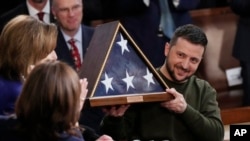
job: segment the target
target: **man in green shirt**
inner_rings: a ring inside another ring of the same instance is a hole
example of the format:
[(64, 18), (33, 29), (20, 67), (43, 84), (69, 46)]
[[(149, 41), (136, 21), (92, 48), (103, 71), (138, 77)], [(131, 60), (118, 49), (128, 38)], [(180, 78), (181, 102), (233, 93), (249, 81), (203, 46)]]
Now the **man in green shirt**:
[(203, 57), (207, 43), (207, 38), (204, 32), (199, 27), (189, 24), (177, 28), (171, 41), (165, 45), (165, 53), (166, 58), (165, 62), (161, 67), (157, 69), (159, 73), (166, 83), (170, 88), (165, 90), (175, 98), (169, 101), (161, 102), (140, 103), (128, 105), (122, 105), (118, 107), (112, 107), (109, 109), (104, 109), (107, 115), (103, 120), (101, 127), (102, 132), (111, 136), (116, 140), (132, 140), (149, 141), (149, 140), (160, 141), (219, 141), (223, 140), (224, 134), (224, 128), (221, 120), (220, 111), (216, 98), (217, 94), (214, 88), (211, 87), (209, 83), (204, 80), (198, 78), (194, 75)]

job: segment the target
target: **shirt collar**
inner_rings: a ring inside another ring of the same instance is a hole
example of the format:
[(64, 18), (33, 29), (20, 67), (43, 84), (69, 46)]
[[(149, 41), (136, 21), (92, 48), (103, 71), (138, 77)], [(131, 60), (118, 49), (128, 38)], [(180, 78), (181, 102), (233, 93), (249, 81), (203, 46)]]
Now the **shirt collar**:
[(64, 38), (66, 41), (66, 42), (70, 40), (72, 38), (73, 38), (78, 42), (82, 42), (82, 31), (81, 33), (82, 27), (80, 26), (77, 32), (74, 36), (75, 37), (72, 37), (68, 36), (61, 28), (62, 35), (63, 33)]
[[(39, 11), (33, 7), (32, 7), (28, 1), (26, 1), (27, 6), (29, 13), (30, 16), (34, 16), (39, 12), (41, 11)], [(41, 12), (43, 12), (47, 14), (51, 13), (50, 12), (50, 5), (49, 0), (48, 0), (45, 6), (42, 10)]]

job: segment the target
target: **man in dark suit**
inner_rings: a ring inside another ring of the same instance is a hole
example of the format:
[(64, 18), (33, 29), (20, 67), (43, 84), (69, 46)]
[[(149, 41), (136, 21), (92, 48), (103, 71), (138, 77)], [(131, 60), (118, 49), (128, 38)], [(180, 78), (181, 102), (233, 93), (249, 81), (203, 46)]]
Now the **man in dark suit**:
[(94, 28), (81, 24), (83, 16), (82, 8), (83, 8), (82, 0), (65, 0), (61, 1), (57, 0), (52, 0), (52, 12), (57, 21), (59, 32), (57, 42), (57, 46), (55, 50), (58, 56), (58, 59), (63, 61), (67, 63), (76, 69), (76, 67), (74, 58), (71, 53), (71, 46), (69, 42), (70, 39), (74, 39), (78, 52), (80, 56), (80, 62), (83, 62), (83, 59), (90, 41), (92, 37), (94, 30)]
[[(83, 5), (82, 0), (52, 0), (52, 12), (57, 21), (59, 32), (57, 41), (57, 45), (55, 49), (56, 52), (59, 60), (61, 60), (67, 63), (77, 70), (76, 60), (77, 56), (76, 58), (72, 56), (72, 51), (71, 46), (73, 48), (69, 41), (72, 39), (75, 41), (75, 45), (78, 51), (77, 51), (80, 57), (80, 61), (84, 66), (84, 56), (86, 52), (94, 31), (94, 28), (86, 26), (81, 24), (83, 16), (83, 10), (82, 12)], [(85, 101), (85, 103), (79, 123), (90, 127), (94, 129), (98, 134), (99, 132), (99, 126), (104, 114), (101, 109), (102, 108), (94, 108), (90, 107), (89, 103)]]
[(239, 60), (242, 68), (241, 74), (243, 79), (243, 90), (244, 88), (243, 105), (245, 106), (249, 106), (250, 104), (250, 48), (249, 44), (250, 26), (250, 1), (248, 0), (230, 0), (229, 2), (229, 6), (230, 4), (232, 10), (239, 16), (239, 19), (236, 34), (234, 44), (233, 52), (233, 56)]
[(42, 12), (43, 14), (43, 18), (42, 20), (47, 23), (52, 23), (55, 21), (53, 17), (53, 16), (50, 11), (51, 11), (50, 4), (50, 0), (26, 0), (26, 1), (22, 3), (16, 7), (5, 13), (0, 16), (0, 32), (1, 32), (6, 23), (16, 16), (19, 15), (23, 14), (32, 16), (38, 18), (39, 18), (38, 13)]
[[(67, 41), (68, 38), (68, 40), (71, 39), (63, 36), (66, 34), (61, 27), (59, 30), (57, 42), (57, 46), (55, 50), (57, 54), (59, 60), (61, 60), (68, 63), (71, 66), (76, 69), (76, 68), (74, 61), (74, 57), (73, 59), (70, 51), (69, 44)], [(81, 25), (81, 29), (78, 31), (76, 32), (81, 32), (82, 36), (81, 34), (80, 40), (77, 40), (82, 43), (79, 43), (79, 46), (83, 46), (81, 48), (79, 47), (80, 54), (81, 56), (81, 61), (83, 65), (83, 59), (85, 55), (90, 41), (92, 37), (94, 31), (93, 28), (83, 25)]]

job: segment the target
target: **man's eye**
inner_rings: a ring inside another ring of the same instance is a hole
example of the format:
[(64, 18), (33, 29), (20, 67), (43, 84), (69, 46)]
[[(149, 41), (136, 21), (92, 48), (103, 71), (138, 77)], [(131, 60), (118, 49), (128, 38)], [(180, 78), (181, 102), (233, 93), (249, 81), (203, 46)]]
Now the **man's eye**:
[(191, 59), (191, 62), (195, 64), (198, 63), (198, 59)]
[(184, 57), (184, 54), (180, 53), (177, 55), (180, 57)]
[(66, 12), (68, 10), (66, 9), (60, 9), (61, 12)]

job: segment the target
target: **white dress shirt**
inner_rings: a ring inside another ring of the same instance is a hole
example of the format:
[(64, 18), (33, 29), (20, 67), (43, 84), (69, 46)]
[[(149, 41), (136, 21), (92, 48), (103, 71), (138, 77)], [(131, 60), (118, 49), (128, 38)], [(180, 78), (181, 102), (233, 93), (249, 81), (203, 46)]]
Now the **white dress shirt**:
[(45, 6), (42, 10), (43, 11), (39, 11), (30, 5), (28, 1), (26, 1), (26, 2), (28, 9), (29, 15), (34, 17), (38, 19), (39, 19), (37, 15), (37, 13), (41, 12), (45, 12), (44, 13), (43, 21), (46, 23), (50, 23), (51, 22), (50, 19), (50, 5), (49, 0), (48, 0)]
[(83, 42), (82, 39), (82, 34), (81, 30), (82, 32), (82, 28), (81, 25), (78, 31), (74, 37), (71, 37), (64, 33), (62, 29), (59, 30), (61, 30), (65, 40), (68, 46), (69, 50), (71, 50), (71, 46), (68, 42), (69, 40), (73, 38), (75, 41), (75, 43), (78, 49), (80, 55), (81, 61), (82, 63), (83, 59), (83, 55), (82, 42)]

